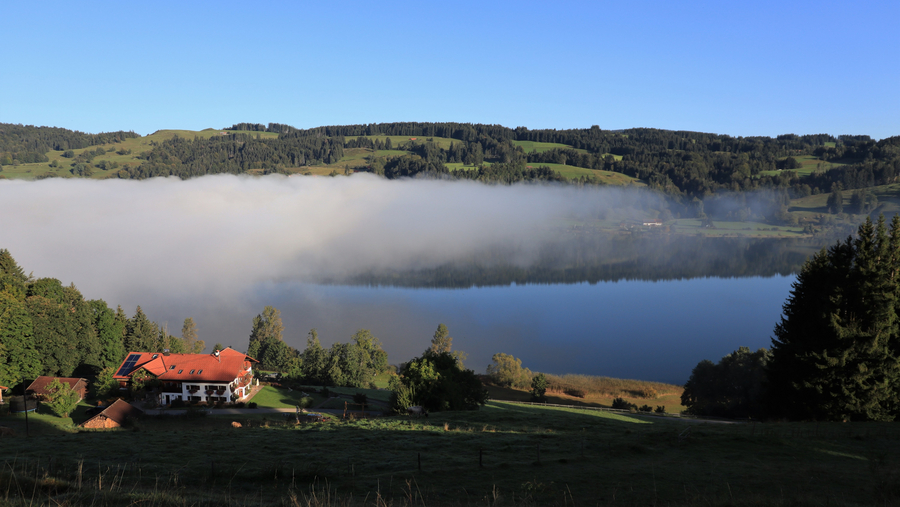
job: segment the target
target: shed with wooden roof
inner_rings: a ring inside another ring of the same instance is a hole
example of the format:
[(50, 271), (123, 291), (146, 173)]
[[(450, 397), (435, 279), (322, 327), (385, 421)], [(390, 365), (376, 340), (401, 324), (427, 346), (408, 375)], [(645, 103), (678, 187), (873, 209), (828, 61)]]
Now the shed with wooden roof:
[(120, 399), (117, 400), (100, 412), (83, 423), (82, 426), (86, 428), (102, 429), (117, 428), (124, 425), (129, 421), (139, 417), (143, 415), (143, 411)]

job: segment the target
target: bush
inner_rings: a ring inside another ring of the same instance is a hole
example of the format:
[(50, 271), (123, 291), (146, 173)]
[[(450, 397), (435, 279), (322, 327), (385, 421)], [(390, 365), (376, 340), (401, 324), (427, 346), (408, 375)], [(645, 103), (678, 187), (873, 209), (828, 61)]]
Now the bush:
[(186, 405), (184, 400), (180, 399), (175, 399), (171, 401), (170, 406), (172, 408), (184, 408)]
[(367, 395), (364, 393), (357, 393), (353, 395), (353, 398), (355, 404), (366, 406), (367, 404)]
[(247, 404), (247, 408), (252, 409), (256, 409), (258, 406), (256, 402), (250, 402)]
[(620, 397), (618, 397), (613, 400), (612, 404), (612, 408), (617, 409), (626, 410), (630, 410), (637, 409), (637, 405), (629, 402)]
[(657, 406), (655, 410), (655, 413), (661, 414), (665, 414), (666, 412), (666, 410), (664, 406)]
[(653, 409), (648, 405), (644, 404), (646, 405), (641, 406), (638, 410), (642, 412), (648, 412), (646, 413), (652, 412)]
[(533, 377), (531, 385), (532, 389), (530, 393), (531, 395), (531, 400), (537, 402), (546, 402), (546, 391), (548, 387), (548, 382), (546, 377), (543, 373), (539, 373)]

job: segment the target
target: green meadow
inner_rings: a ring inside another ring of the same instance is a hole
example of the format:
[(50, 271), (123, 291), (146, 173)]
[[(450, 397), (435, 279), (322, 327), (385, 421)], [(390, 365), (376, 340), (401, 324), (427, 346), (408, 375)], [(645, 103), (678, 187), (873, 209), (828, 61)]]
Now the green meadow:
[[(205, 129), (201, 131), (179, 130), (160, 130), (149, 135), (136, 138), (126, 139), (119, 143), (113, 143), (72, 150), (76, 157), (86, 151), (94, 151), (100, 148), (107, 150), (106, 154), (96, 156), (89, 165), (93, 165), (103, 161), (119, 163), (119, 169), (127, 165), (136, 166), (140, 165), (141, 161), (138, 157), (142, 152), (151, 150), (151, 143), (158, 143), (178, 136), (189, 139), (196, 137), (205, 138), (221, 135), (222, 132), (247, 134), (267, 138), (275, 138), (278, 134), (274, 133), (245, 131), (227, 131), (212, 129)], [(23, 164), (17, 166), (7, 165), (2, 168), (4, 177), (10, 178), (31, 180), (38, 176), (48, 173), (63, 177), (72, 177), (70, 170), (74, 158), (63, 157), (63, 151), (52, 150), (47, 152), (48, 162)], [(103, 170), (93, 166), (91, 179), (102, 179), (115, 176), (116, 170)], [(54, 161), (59, 165), (55, 168), (50, 166)], [(128, 152), (132, 153), (120, 154), (116, 152)]]
[(565, 144), (533, 141), (520, 141), (514, 140), (513, 143), (516, 146), (522, 147), (525, 153), (541, 153), (555, 149), (568, 149), (576, 151), (580, 153), (589, 153), (585, 150), (581, 149), (576, 149), (569, 145)]
[(375, 135), (371, 136), (351, 136), (343, 138), (347, 141), (360, 137), (374, 141), (378, 140), (383, 143), (386, 139), (390, 138), (393, 148), (398, 148), (405, 144), (412, 142), (422, 144), (426, 142), (431, 142), (444, 149), (449, 149), (452, 143), (459, 144), (461, 141), (452, 138), (436, 137), (410, 136), (396, 136)]
[[(849, 162), (843, 161), (824, 161), (811, 155), (793, 157), (802, 165), (797, 169), (789, 169), (801, 176), (805, 176), (813, 173), (817, 171), (826, 171), (836, 167), (845, 165)], [(785, 170), (772, 170), (770, 171), (763, 171), (759, 174), (772, 176), (777, 175)]]
[(543, 163), (529, 163), (527, 166), (535, 168), (545, 166), (553, 170), (558, 172), (563, 176), (569, 179), (576, 179), (583, 176), (591, 177), (596, 176), (599, 180), (605, 184), (614, 185), (626, 185), (645, 186), (647, 184), (636, 178), (628, 176), (624, 174), (608, 171), (583, 168), (563, 164)]
[(724, 423), (591, 410), (492, 402), (478, 411), (435, 413), (426, 418), (399, 416), (299, 424), (278, 415), (234, 415), (146, 418), (122, 430), (80, 431), (31, 420), (32, 435), (24, 438), (22, 416), (0, 417), (0, 424), (17, 432), (14, 438), (3, 437), (0, 477), (0, 502), (4, 505), (166, 505), (374, 505), (563, 505), (814, 506), (895, 505), (900, 499), (900, 427), (890, 423)]

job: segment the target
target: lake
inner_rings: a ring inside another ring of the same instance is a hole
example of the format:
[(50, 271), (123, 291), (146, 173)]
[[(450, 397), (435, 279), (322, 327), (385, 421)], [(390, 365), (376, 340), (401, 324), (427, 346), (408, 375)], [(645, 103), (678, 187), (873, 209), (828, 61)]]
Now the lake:
[(360, 328), (370, 329), (383, 343), (392, 364), (408, 360), (425, 350), (439, 322), (448, 325), (455, 349), (468, 353), (466, 366), (482, 374), (495, 352), (515, 355), (531, 370), (552, 373), (577, 373), (683, 384), (701, 359), (715, 360), (743, 345), (755, 349), (769, 346), (773, 330), (795, 277), (787, 276), (736, 278), (703, 278), (663, 281), (630, 281), (565, 284), (533, 284), (450, 289), (271, 283), (258, 285), (227, 309), (200, 301), (152, 301), (153, 306), (144, 306), (154, 319), (180, 324), (183, 315), (193, 315), (208, 346), (216, 341), (239, 348), (246, 348), (252, 317), (268, 304), (281, 310), (287, 343), (303, 350), (308, 329), (316, 328), (325, 347), (336, 341), (346, 342)]
[(369, 175), (335, 178), (217, 176), (186, 180), (156, 178), (144, 181), (53, 179), (34, 182), (0, 181), (0, 216), (15, 218), (0, 225), (0, 248), (7, 248), (26, 272), (75, 284), (87, 299), (103, 299), (113, 308), (120, 304), (130, 317), (139, 304), (148, 317), (178, 336), (186, 317), (192, 317), (208, 347), (218, 342), (245, 350), (253, 317), (270, 304), (282, 312), (287, 343), (302, 350), (308, 330), (317, 327), (323, 345), (348, 341), (356, 329), (369, 328), (383, 343), (392, 364), (403, 363), (425, 351), (438, 324), (447, 324), (456, 349), (470, 354), (466, 366), (483, 373), (495, 353), (513, 354), (534, 371), (589, 374), (683, 383), (700, 359), (716, 360), (740, 346), (767, 347), (795, 274), (806, 257), (832, 240), (798, 235), (793, 239), (714, 238), (629, 227), (667, 206), (660, 195), (635, 189), (549, 185), (493, 185), (435, 180), (389, 181)]

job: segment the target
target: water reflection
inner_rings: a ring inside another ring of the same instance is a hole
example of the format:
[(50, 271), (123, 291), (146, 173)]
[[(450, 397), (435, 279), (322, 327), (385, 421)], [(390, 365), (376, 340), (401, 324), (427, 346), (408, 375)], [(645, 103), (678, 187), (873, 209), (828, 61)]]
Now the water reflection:
[(517, 356), (532, 370), (556, 373), (578, 373), (683, 383), (699, 359), (717, 359), (740, 346), (755, 348), (767, 346), (794, 277), (788, 276), (736, 278), (701, 278), (666, 281), (631, 281), (567, 284), (534, 284), (458, 289), (347, 286), (286, 283), (261, 285), (227, 313), (217, 306), (205, 308), (201, 301), (172, 302), (161, 310), (163, 314), (194, 315), (208, 344), (218, 341), (245, 348), (252, 317), (268, 303), (282, 310), (287, 343), (302, 349), (308, 329), (316, 326), (325, 346), (335, 341), (347, 341), (358, 328), (368, 328), (382, 340), (392, 363), (408, 360), (424, 351), (438, 323), (448, 324), (455, 347), (470, 354), (466, 365), (482, 373), (495, 352), (503, 352)]

